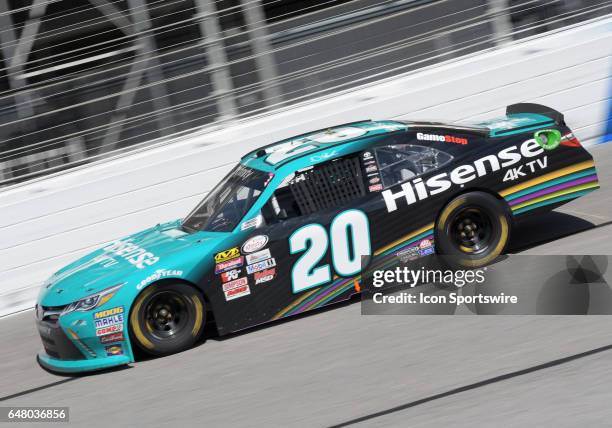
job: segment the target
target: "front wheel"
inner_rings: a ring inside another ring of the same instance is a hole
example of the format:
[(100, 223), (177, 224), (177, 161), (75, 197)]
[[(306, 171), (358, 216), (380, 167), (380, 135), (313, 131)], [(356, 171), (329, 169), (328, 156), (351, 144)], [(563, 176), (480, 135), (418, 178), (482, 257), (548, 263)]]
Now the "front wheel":
[(205, 319), (204, 300), (198, 291), (188, 284), (177, 282), (170, 283), (164, 282), (149, 286), (137, 297), (131, 312), (129, 322), (132, 339), (138, 348), (151, 355), (162, 356), (180, 352), (193, 346), (204, 330)]
[(510, 224), (509, 216), (505, 204), (486, 192), (471, 192), (459, 196), (449, 202), (443, 209), (436, 224), (435, 235), (436, 251), (451, 265), (461, 267), (476, 268), (481, 267), (491, 262), (503, 252), (509, 240)]

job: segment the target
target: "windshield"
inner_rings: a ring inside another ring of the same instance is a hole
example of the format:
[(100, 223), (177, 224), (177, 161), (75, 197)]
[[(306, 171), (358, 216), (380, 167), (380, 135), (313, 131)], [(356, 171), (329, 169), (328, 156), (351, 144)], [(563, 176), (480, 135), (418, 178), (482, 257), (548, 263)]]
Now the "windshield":
[(242, 219), (257, 199), (271, 178), (272, 174), (252, 169), (239, 164), (224, 178), (184, 220), (183, 225), (186, 229), (216, 232), (231, 232)]

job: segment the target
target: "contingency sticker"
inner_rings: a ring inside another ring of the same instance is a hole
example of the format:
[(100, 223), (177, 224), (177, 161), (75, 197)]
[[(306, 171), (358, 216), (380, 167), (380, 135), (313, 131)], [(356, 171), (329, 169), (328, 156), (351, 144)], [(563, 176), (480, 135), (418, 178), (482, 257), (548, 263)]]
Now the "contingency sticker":
[(124, 313), (124, 309), (121, 305), (120, 307), (116, 307), (102, 311), (101, 311), (94, 313), (94, 319), (99, 319), (108, 317), (113, 315), (122, 314)]
[(274, 279), (276, 272), (276, 268), (271, 268), (273, 269), (266, 269), (262, 271), (258, 272), (255, 272), (254, 276), (255, 284), (265, 283)]
[(250, 289), (248, 283), (248, 278), (244, 277), (229, 283), (223, 284), (223, 289), (226, 300), (227, 301), (233, 300), (237, 298), (245, 296), (250, 294)]
[(224, 262), (216, 264), (215, 269), (215, 274), (219, 274), (219, 273), (234, 269), (242, 266), (244, 261), (244, 257), (240, 257)]
[(250, 274), (264, 270), (276, 266), (275, 258), (271, 258), (266, 260), (250, 265), (247, 266), (247, 273)]
[(239, 250), (238, 247), (234, 247), (227, 250), (222, 251), (216, 254), (214, 257), (215, 262), (218, 263), (224, 262), (238, 257), (241, 255)]
[(257, 235), (250, 238), (243, 244), (242, 249), (242, 253), (252, 253), (259, 250), (263, 248), (267, 245), (268, 241), (268, 236), (264, 235)]
[(123, 330), (123, 324), (115, 324), (117, 325), (113, 325), (100, 328), (96, 330), (96, 336), (103, 336), (108, 335), (113, 333), (122, 332)]
[(124, 336), (122, 332), (118, 332), (120, 333), (115, 333), (99, 337), (99, 339), (102, 344), (106, 344), (116, 342), (123, 342), (124, 340)]
[(121, 345), (110, 345), (112, 346), (107, 346), (105, 347), (106, 355), (109, 356), (123, 355), (123, 350)]
[(246, 260), (247, 264), (252, 264), (271, 258), (271, 254), (269, 249), (265, 249), (255, 253), (246, 255)]

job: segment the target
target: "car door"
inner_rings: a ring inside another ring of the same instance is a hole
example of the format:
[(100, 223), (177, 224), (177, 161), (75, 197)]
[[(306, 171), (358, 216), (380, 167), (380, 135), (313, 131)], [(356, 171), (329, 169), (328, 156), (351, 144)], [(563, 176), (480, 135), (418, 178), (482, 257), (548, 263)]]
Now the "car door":
[[(355, 208), (355, 204), (363, 205), (370, 196), (365, 180), (363, 164), (357, 153), (290, 173), (277, 187), (261, 209), (261, 224), (250, 234), (242, 248), (245, 259), (245, 269), (251, 285), (251, 299), (261, 317), (258, 321), (262, 322), (304, 312), (348, 297), (355, 292), (354, 278), (361, 270), (362, 256), (368, 256), (371, 252), (368, 215), (364, 210)], [(259, 247), (264, 241), (266, 247)]]

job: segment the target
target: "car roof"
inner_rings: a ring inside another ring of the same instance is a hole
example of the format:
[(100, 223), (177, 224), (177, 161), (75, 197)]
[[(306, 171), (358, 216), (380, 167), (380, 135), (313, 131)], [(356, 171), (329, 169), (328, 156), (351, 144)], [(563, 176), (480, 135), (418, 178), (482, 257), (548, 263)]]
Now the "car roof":
[(318, 152), (324, 152), (330, 149), (339, 154), (345, 154), (349, 152), (358, 150), (362, 147), (364, 142), (370, 142), (372, 137), (378, 137), (397, 132), (405, 132), (410, 127), (406, 124), (398, 121), (385, 120), (381, 121), (364, 120), (322, 129), (296, 136), (267, 145), (250, 152), (241, 159), (241, 163), (250, 167), (266, 171), (273, 171), (290, 162), (311, 157)]
[(272, 172), (285, 165), (292, 162), (297, 162), (296, 168), (304, 168), (321, 161), (321, 155), (326, 159), (330, 159), (344, 155), (364, 149), (380, 138), (390, 134), (411, 131), (455, 131), (460, 133), (477, 135), (484, 138), (506, 136), (555, 124), (551, 118), (539, 114), (527, 113), (517, 113), (472, 124), (453, 124), (438, 122), (422, 121), (380, 120), (379, 121), (365, 120), (347, 123), (302, 134), (261, 147), (244, 155), (240, 162), (246, 166), (265, 171)]

